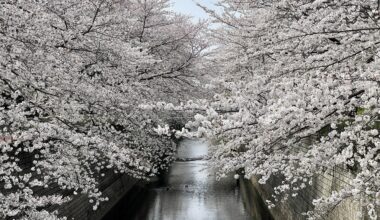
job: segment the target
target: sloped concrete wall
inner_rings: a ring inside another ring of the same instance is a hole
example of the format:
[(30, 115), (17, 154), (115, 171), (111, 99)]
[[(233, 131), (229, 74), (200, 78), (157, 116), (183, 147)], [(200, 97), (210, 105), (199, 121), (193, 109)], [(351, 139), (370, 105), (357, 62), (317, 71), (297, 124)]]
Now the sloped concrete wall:
[[(274, 208), (269, 210), (274, 219), (285, 220), (287, 219), (292, 220), (303, 220), (307, 217), (301, 214), (313, 209), (312, 200), (318, 198), (329, 195), (334, 191), (341, 189), (348, 185), (353, 176), (349, 171), (342, 168), (337, 167), (327, 171), (323, 174), (314, 177), (314, 184), (300, 191), (298, 197), (290, 197), (287, 201), (280, 203)], [(331, 220), (355, 220), (366, 219), (364, 211), (359, 203), (350, 198), (348, 198), (333, 209), (324, 219)], [(250, 181), (251, 184), (263, 201), (270, 199), (274, 192), (273, 188), (281, 183), (282, 179), (278, 177), (273, 177), (264, 185), (259, 184), (257, 178), (253, 177)], [(362, 217), (358, 217), (358, 213), (362, 213)]]
[[(43, 208), (49, 211), (53, 211), (58, 210), (59, 216), (66, 216), (68, 220), (74, 219), (77, 220), (99, 220), (123, 197), (138, 181), (126, 175), (116, 174), (110, 169), (99, 182), (99, 186), (98, 186), (104, 197), (108, 197), (110, 201), (102, 202), (96, 211), (93, 210), (93, 204), (90, 204), (87, 195), (78, 195), (73, 197), (73, 200), (60, 206), (54, 205)], [(34, 194), (41, 196), (59, 194), (57, 195), (73, 196), (73, 190), (63, 190), (56, 184), (51, 184), (48, 188), (40, 187), (33, 188)], [(33, 165), (33, 161), (35, 157), (34, 153), (23, 152), (16, 156), (20, 159), (19, 165), (24, 171), (24, 173), (28, 172)], [(12, 219), (11, 217), (6, 219)]]
[(132, 188), (137, 182), (136, 180), (126, 175), (118, 175), (110, 173), (101, 181), (100, 185), (100, 189), (102, 192), (104, 197), (108, 197), (109, 201), (101, 203), (99, 207), (96, 211), (93, 211), (93, 204), (90, 204), (87, 195), (80, 195), (76, 197), (70, 202), (59, 207), (59, 214), (62, 216), (66, 216), (68, 220), (74, 219), (77, 220), (101, 220)]
[(101, 181), (100, 185), (100, 189), (102, 192), (104, 197), (107, 197), (109, 200), (100, 204), (99, 208), (95, 211), (92, 210), (93, 204), (89, 204), (89, 198), (85, 195), (81, 195), (76, 197), (70, 202), (59, 207), (59, 213), (61, 216), (65, 216), (69, 219), (82, 220), (101, 220), (127, 193), (136, 183), (136, 180), (126, 175), (121, 175), (109, 174)]
[(245, 208), (249, 213), (252, 218), (252, 219), (259, 220), (272, 220), (274, 219), (266, 206), (266, 205), (261, 195), (258, 191), (256, 187), (253, 187), (252, 183), (248, 180), (243, 178), (244, 177), (240, 177), (239, 182), (239, 186)]

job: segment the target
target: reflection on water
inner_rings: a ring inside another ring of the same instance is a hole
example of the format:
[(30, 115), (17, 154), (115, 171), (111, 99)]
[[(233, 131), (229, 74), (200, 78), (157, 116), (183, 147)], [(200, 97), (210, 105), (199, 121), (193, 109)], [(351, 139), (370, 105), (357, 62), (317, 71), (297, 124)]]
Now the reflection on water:
[[(126, 215), (118, 219), (149, 220), (230, 220), (251, 219), (245, 209), (235, 180), (231, 177), (222, 180), (217, 182), (213, 171), (208, 168), (207, 161), (200, 159), (201, 160), (182, 161), (178, 161), (174, 163), (166, 178), (164, 183), (160, 186), (151, 188), (144, 191), (144, 197), (142, 203), (136, 208), (135, 213)], [(207, 145), (199, 141), (189, 140), (185, 140), (181, 142), (178, 151), (178, 158), (190, 159), (201, 158), (207, 154)], [(126, 209), (131, 208), (131, 206), (123, 208)]]
[(199, 140), (192, 140), (186, 139), (181, 142), (177, 150), (177, 157), (180, 158), (188, 158), (190, 159), (195, 158), (199, 158), (199, 159), (207, 155), (208, 151), (208, 147), (207, 144)]

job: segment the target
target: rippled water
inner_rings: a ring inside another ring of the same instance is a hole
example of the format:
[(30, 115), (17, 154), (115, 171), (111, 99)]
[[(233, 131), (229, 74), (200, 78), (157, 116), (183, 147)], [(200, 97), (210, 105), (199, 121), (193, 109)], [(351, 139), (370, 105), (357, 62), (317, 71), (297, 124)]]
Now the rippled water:
[[(163, 184), (159, 186), (146, 189), (139, 193), (144, 195), (141, 203), (135, 209), (132, 214), (124, 215), (122, 219), (145, 220), (231, 220), (252, 219), (244, 208), (241, 196), (235, 180), (231, 177), (218, 181), (215, 180), (214, 170), (208, 169), (207, 161), (201, 158), (207, 154), (207, 145), (199, 141), (193, 140), (185, 140), (180, 143), (177, 156), (182, 160), (174, 163), (166, 177)], [(133, 206), (123, 208), (127, 209)]]

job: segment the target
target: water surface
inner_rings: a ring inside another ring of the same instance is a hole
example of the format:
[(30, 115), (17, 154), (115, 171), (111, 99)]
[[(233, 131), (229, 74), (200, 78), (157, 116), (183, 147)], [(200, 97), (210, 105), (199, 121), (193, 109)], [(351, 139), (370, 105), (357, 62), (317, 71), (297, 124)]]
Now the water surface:
[(235, 220), (252, 219), (244, 208), (243, 202), (235, 180), (231, 176), (220, 181), (216, 181), (214, 171), (208, 168), (207, 160), (202, 159), (207, 153), (207, 145), (198, 140), (183, 140), (179, 146), (177, 156), (180, 160), (174, 163), (172, 167), (169, 171), (162, 184), (140, 191), (138, 196), (143, 196), (142, 201), (139, 205), (131, 204), (123, 208), (124, 210), (133, 208), (134, 212), (117, 219), (148, 220)]

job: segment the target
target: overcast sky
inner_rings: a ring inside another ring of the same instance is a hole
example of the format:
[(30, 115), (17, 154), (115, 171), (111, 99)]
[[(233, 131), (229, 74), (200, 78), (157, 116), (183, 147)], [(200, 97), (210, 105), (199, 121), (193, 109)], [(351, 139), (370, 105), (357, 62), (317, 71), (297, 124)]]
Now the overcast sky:
[[(195, 18), (206, 18), (208, 17), (206, 13), (200, 8), (195, 4), (193, 0), (171, 0), (173, 3), (173, 9), (174, 11), (186, 14), (188, 14), (194, 17)], [(211, 8), (214, 6), (212, 5), (218, 1), (216, 0), (196, 0), (199, 2), (203, 5)]]

